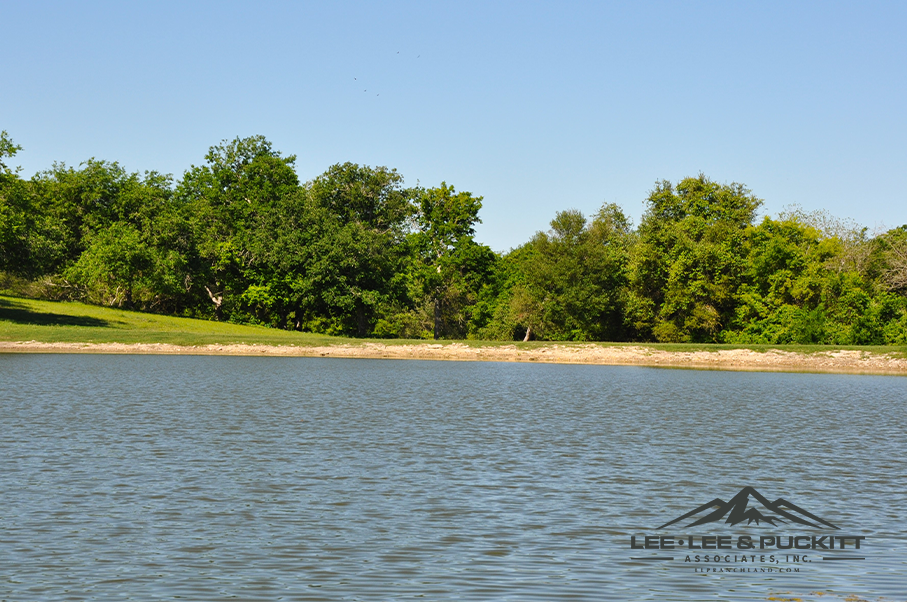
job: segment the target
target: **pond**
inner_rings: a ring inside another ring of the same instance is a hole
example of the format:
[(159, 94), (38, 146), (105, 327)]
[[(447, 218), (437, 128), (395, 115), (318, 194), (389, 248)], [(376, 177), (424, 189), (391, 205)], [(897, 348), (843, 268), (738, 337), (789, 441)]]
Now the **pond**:
[[(0, 354), (0, 599), (9, 600), (227, 600), (764, 600), (770, 597), (834, 600), (848, 597), (907, 599), (907, 380), (902, 377), (694, 371), (625, 367), (305, 358)], [(810, 549), (759, 547), (761, 537), (796, 538)], [(719, 536), (731, 549), (690, 549)], [(845, 538), (846, 549), (823, 550), (824, 537)], [(726, 520), (746, 510), (748, 520), (731, 525)], [(707, 505), (686, 520), (662, 525)], [(738, 547), (749, 536), (753, 548)]]

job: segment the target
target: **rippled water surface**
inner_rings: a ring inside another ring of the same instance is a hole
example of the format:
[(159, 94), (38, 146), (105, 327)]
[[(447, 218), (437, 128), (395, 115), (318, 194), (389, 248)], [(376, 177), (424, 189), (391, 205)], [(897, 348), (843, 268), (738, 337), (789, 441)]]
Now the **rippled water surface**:
[[(55, 355), (0, 355), (0, 600), (408, 600), (764, 600), (768, 597), (907, 599), (907, 379), (894, 377), (714, 372), (620, 367), (284, 358)], [(776, 571), (702, 574), (677, 551), (672, 562), (631, 560), (655, 552), (630, 550), (631, 534), (832, 534), (811, 527), (715, 525), (658, 531), (659, 526), (715, 498), (728, 499), (749, 485), (772, 500), (782, 497), (842, 528), (839, 534), (866, 536), (859, 560), (774, 564), (757, 562), (742, 566)]]

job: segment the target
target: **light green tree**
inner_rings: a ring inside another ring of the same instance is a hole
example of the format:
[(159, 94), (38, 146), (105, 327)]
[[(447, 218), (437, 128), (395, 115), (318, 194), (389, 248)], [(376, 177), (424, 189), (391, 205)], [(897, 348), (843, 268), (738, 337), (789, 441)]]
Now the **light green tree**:
[(631, 311), (628, 317), (640, 338), (652, 337), (665, 342), (702, 342), (715, 341), (734, 315), (737, 288), (746, 265), (744, 246), (747, 230), (752, 224), (761, 201), (741, 184), (719, 185), (701, 174), (694, 178), (686, 178), (675, 186), (666, 181), (658, 183), (648, 198), (648, 207), (640, 225), (638, 243), (634, 249), (632, 270), (633, 298), (630, 303)]
[(524, 341), (533, 337), (574, 340), (621, 340), (625, 338), (624, 309), (627, 282), (628, 244), (630, 237), (630, 224), (620, 208), (608, 203), (589, 221), (579, 210), (560, 211), (551, 223), (551, 231), (537, 233), (530, 242), (514, 252), (519, 274), (512, 292), (511, 313), (525, 328)]
[(439, 187), (422, 190), (416, 198), (418, 210), (416, 217), (417, 230), (412, 239), (418, 256), (417, 278), (422, 294), (431, 303), (434, 339), (439, 339), (445, 334), (465, 332), (467, 318), (462, 313), (462, 308), (474, 300), (475, 289), (469, 275), (488, 270), (488, 261), (493, 261), (493, 255), (487, 247), (482, 248), (473, 241), (475, 223), (481, 223), (478, 214), (482, 204), (482, 197), (473, 196), (470, 192), (456, 192), (455, 188), (443, 182)]

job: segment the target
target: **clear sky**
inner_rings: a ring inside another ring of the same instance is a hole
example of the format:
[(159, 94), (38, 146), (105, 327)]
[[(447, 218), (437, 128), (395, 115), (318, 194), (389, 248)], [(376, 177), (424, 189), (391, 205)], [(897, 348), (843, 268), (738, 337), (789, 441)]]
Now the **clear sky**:
[(263, 133), (283, 154), (296, 154), (299, 177), (308, 181), (337, 161), (396, 167), (409, 184), (436, 185), (443, 181), (485, 197), (477, 239), (500, 251), (523, 243), (562, 209), (575, 208), (591, 215), (604, 202), (617, 202), (638, 224), (646, 196), (658, 179), (676, 180), (702, 172), (718, 182), (742, 182), (765, 201), (765, 215), (794, 203), (855, 220), (871, 228), (907, 224), (907, 2), (504, 2), (78, 2), (0, 1), (3, 65), (0, 81), (0, 127), (25, 148), (16, 160), (27, 177), (59, 160), (73, 166), (90, 157), (118, 161), (130, 171), (156, 170), (180, 176), (191, 164), (201, 164), (208, 147), (224, 139)]

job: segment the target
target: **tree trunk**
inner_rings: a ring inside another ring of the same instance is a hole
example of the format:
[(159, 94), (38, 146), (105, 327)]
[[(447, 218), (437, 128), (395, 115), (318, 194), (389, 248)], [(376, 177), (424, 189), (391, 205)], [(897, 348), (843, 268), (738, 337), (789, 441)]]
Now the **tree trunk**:
[(215, 319), (219, 322), (222, 318), (222, 314), (223, 292), (216, 294), (211, 291), (211, 289), (206, 286), (204, 287), (215, 306)]
[(434, 339), (437, 340), (441, 338), (441, 310), (440, 301), (437, 297), (434, 300)]
[(527, 328), (526, 333), (524, 337), (523, 342), (526, 342), (530, 340), (532, 333), (531, 326), (530, 326), (528, 327)]
[(367, 325), (366, 321), (364, 308), (360, 306), (357, 309), (357, 336), (361, 338), (366, 336), (367, 332)]

